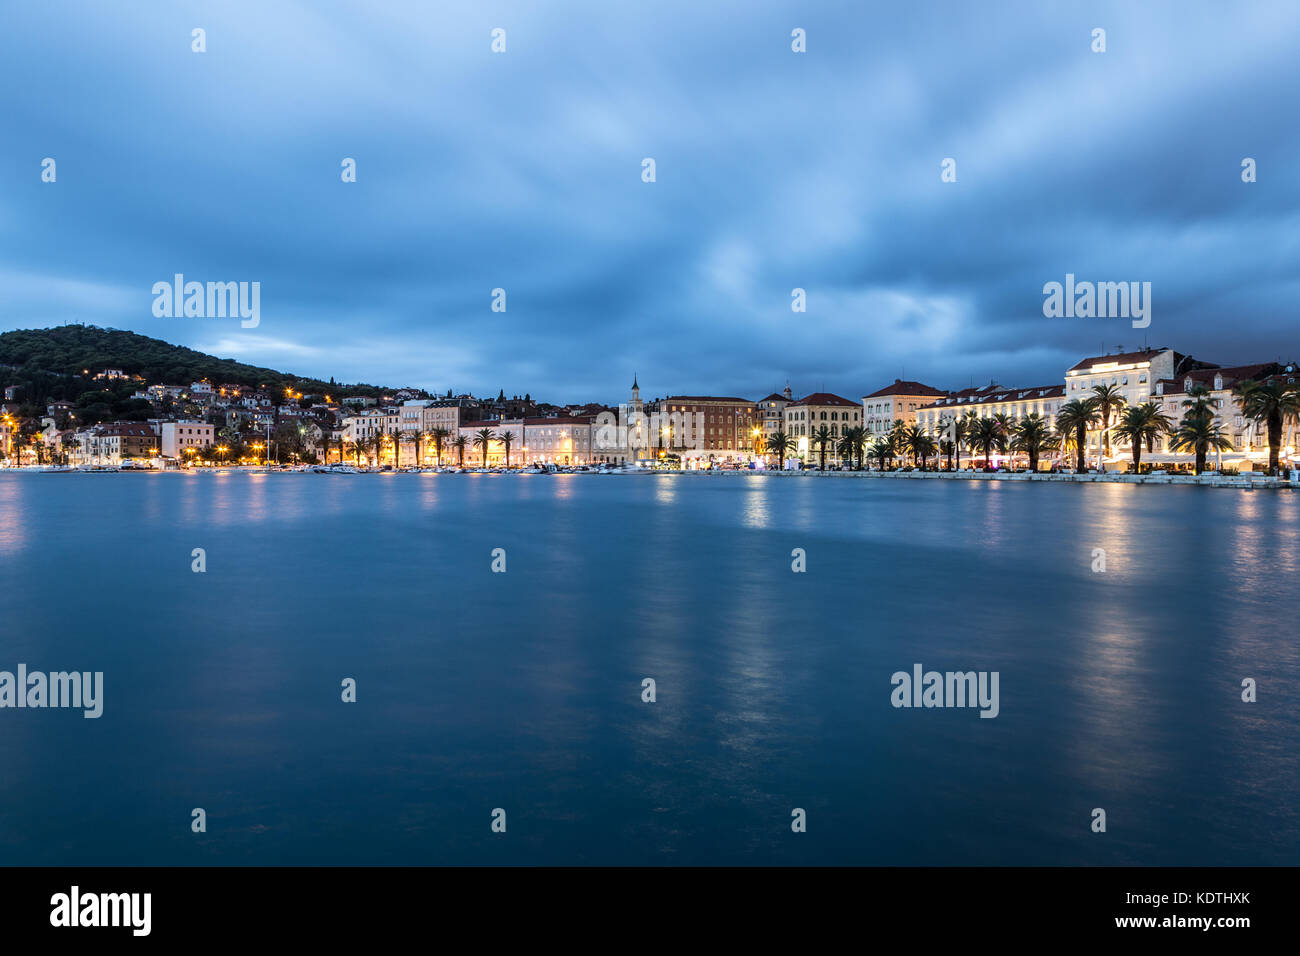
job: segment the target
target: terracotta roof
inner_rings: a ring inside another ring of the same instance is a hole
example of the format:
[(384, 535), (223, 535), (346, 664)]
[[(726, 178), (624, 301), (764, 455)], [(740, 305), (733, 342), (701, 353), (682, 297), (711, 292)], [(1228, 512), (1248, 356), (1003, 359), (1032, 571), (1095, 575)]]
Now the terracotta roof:
[(860, 407), (860, 402), (852, 401), (831, 393), (813, 393), (791, 403), (792, 406), (841, 406)]
[(1222, 375), (1224, 386), (1229, 387), (1238, 382), (1249, 379), (1258, 380), (1269, 377), (1279, 372), (1282, 368), (1276, 363), (1269, 362), (1250, 365), (1221, 368), (1199, 369), (1191, 371), (1174, 379), (1163, 379), (1159, 382), (1176, 387), (1165, 389), (1164, 394), (1184, 394), (1187, 379), (1191, 379), (1194, 385), (1202, 385), (1212, 390), (1215, 376)]
[(142, 437), (153, 438), (157, 437), (150, 426), (130, 423), (112, 423), (99, 426), (97, 430), (101, 436), (134, 437)]
[(715, 403), (738, 403), (749, 405), (755, 404), (747, 399), (735, 397), (693, 396), (674, 395), (664, 398), (659, 402), (704, 404)]
[(787, 402), (792, 401), (783, 395), (778, 393), (773, 393), (759, 400), (758, 404), (774, 401), (778, 401)]
[(1063, 397), (1066, 389), (1063, 384), (1047, 385), (1025, 388), (1009, 388), (995, 384), (977, 388), (969, 388), (952, 394), (947, 398), (939, 400), (929, 407), (941, 406), (946, 407), (1007, 402), (1018, 402)]
[(945, 397), (950, 393), (915, 381), (896, 379), (893, 383), (865, 396), (866, 399), (893, 395)]

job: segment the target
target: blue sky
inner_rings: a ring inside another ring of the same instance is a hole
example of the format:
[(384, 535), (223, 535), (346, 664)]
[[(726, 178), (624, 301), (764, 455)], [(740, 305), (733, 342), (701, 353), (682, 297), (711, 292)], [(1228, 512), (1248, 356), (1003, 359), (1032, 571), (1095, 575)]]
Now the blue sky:
[[(0, 330), (82, 322), (124, 328), (247, 362), (341, 379), (574, 400), (621, 400), (635, 371), (647, 397), (677, 392), (758, 396), (785, 386), (858, 396), (900, 376), (946, 386), (1055, 383), (1077, 358), (1116, 346), (1168, 345), (1223, 364), (1300, 357), (1295, 338), (1300, 264), (1300, 3), (835, 3), (725, 2), (205, 3), (7, 4), (0, 50), (4, 135), (0, 139)], [(1069, 273), (1083, 280), (1152, 282), (1152, 325), (1141, 332), (1122, 319), (1044, 318), (1042, 286)], [(153, 317), (151, 285), (178, 272), (197, 280), (261, 282), (261, 325), (247, 330), (233, 319)], [(342, 158), (357, 159), (358, 182), (340, 182)], [(807, 289), (808, 312), (791, 313), (792, 288)], [(40, 182), (40, 161), (56, 158), (57, 183)], [(1242, 157), (1257, 160), (1258, 182), (1241, 182)], [(207, 53), (191, 53), (192, 28), (207, 30)], [(807, 30), (807, 53), (790, 52), (793, 28)], [(957, 182), (939, 181), (943, 158), (957, 160)], [(507, 289), (508, 312), (489, 310), (495, 287)], [(655, 158), (657, 182), (641, 182), (642, 158)], [(489, 50), (494, 27), (506, 29), (506, 53)], [(1091, 52), (1093, 28), (1106, 29), (1106, 53)]]

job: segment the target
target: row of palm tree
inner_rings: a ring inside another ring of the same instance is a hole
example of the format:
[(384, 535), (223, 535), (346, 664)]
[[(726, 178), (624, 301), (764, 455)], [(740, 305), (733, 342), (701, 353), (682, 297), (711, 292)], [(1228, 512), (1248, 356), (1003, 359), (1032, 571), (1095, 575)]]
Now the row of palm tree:
[[(465, 451), (470, 446), (481, 450), (483, 467), (487, 466), (488, 454), (494, 441), (504, 449), (506, 467), (510, 467), (510, 453), (516, 437), (512, 431), (493, 432), (490, 428), (479, 429), (472, 437), (464, 435), (453, 435), (449, 429), (439, 427), (426, 432), (399, 432), (395, 434), (378, 434), (354, 440), (339, 440), (340, 461), (343, 455), (351, 455), (357, 464), (361, 464), (362, 455), (373, 456), (375, 461), (379, 461), (387, 444), (392, 443), (395, 463), (400, 459), (402, 444), (414, 444), (415, 466), (420, 467), (423, 462), (422, 450), (427, 443), (433, 443), (436, 463), (441, 466), (445, 450), (450, 449), (456, 452), (459, 466), (464, 467)], [(326, 438), (325, 451), (328, 458), (330, 440)]]
[[(827, 426), (823, 425), (810, 438), (811, 445), (818, 451), (821, 471), (825, 469), (827, 450), (833, 451), (843, 461), (849, 462), (860, 470), (863, 466), (868, 450), (868, 433), (864, 427), (858, 426), (846, 429), (843, 435), (835, 436)], [(770, 435), (764, 444), (764, 451), (777, 457), (779, 467), (783, 469), (786, 458), (794, 454), (798, 447), (796, 440), (782, 430)]]
[[(819, 467), (824, 471), (828, 451), (861, 470), (867, 458), (876, 460), (882, 470), (897, 457), (925, 469), (932, 457), (946, 456), (948, 469), (960, 468), (962, 446), (982, 458), (988, 471), (992, 453), (1025, 453), (1031, 471), (1036, 471), (1043, 451), (1074, 450), (1076, 470), (1084, 471), (1089, 431), (1100, 430), (1103, 461), (1110, 456), (1112, 434), (1129, 445), (1135, 472), (1140, 467), (1143, 450), (1152, 455), (1157, 439), (1169, 435), (1172, 450), (1194, 452), (1196, 474), (1202, 474), (1209, 451), (1233, 450), (1228, 436), (1216, 420), (1216, 412), (1206, 388), (1196, 385), (1183, 403), (1184, 417), (1177, 425), (1152, 402), (1129, 406), (1117, 385), (1098, 385), (1089, 397), (1065, 402), (1053, 422), (1037, 413), (1018, 419), (1004, 413), (983, 417), (971, 413), (946, 420), (937, 439), (918, 427), (897, 419), (889, 433), (872, 440), (864, 427), (854, 427), (837, 437), (823, 424), (809, 439), (819, 458)], [(1300, 388), (1275, 379), (1263, 382), (1247, 381), (1234, 386), (1244, 416), (1266, 428), (1269, 448), (1269, 474), (1277, 474), (1282, 436), (1286, 424), (1300, 421)], [(420, 466), (422, 444), (432, 442), (440, 466), (445, 446), (455, 449), (462, 468), (467, 445), (481, 450), (484, 468), (492, 441), (502, 444), (507, 468), (515, 436), (509, 430), (497, 434), (487, 427), (477, 431), (472, 439), (437, 427), (429, 432), (373, 436), (353, 442), (340, 442), (340, 458), (349, 449), (359, 463), (362, 452), (372, 449), (377, 462), (386, 441), (394, 442), (395, 462), (400, 456), (400, 443), (414, 442), (416, 467)], [(780, 430), (766, 439), (765, 451), (777, 457), (780, 468), (797, 450), (797, 440)]]
[[(1097, 386), (1092, 397), (1066, 402), (1053, 421), (1036, 413), (1017, 419), (1004, 413), (982, 417), (972, 414), (947, 420), (938, 439), (898, 419), (889, 433), (868, 444), (865, 428), (853, 428), (836, 441), (824, 425), (812, 436), (811, 445), (819, 451), (820, 467), (824, 470), (827, 448), (833, 446), (842, 458), (861, 468), (865, 455), (877, 461), (883, 471), (895, 458), (910, 459), (912, 464), (925, 469), (933, 456), (946, 455), (948, 468), (959, 467), (963, 444), (989, 468), (993, 452), (1026, 454), (1030, 471), (1037, 471), (1043, 452), (1074, 448), (1077, 470), (1084, 470), (1088, 431), (1102, 428), (1103, 457), (1109, 456), (1111, 433), (1130, 446), (1134, 471), (1140, 470), (1142, 452), (1153, 453), (1157, 438), (1170, 434), (1173, 450), (1191, 449), (1196, 457), (1196, 472), (1202, 473), (1209, 450), (1231, 450), (1230, 442), (1214, 419), (1214, 411), (1205, 388), (1194, 388), (1186, 402), (1184, 420), (1177, 426), (1152, 402), (1129, 407), (1114, 385)], [(1300, 399), (1293, 390), (1289, 397), (1250, 390), (1252, 406), (1280, 407), (1283, 418), (1300, 413)], [(779, 431), (767, 440), (766, 451), (777, 456), (781, 467), (798, 446), (794, 439)], [(1270, 448), (1276, 448), (1282, 428), (1278, 424), (1276, 440), (1271, 437)], [(1295, 411), (1287, 413), (1287, 402), (1295, 403)]]
[[(1130, 445), (1134, 472), (1140, 469), (1142, 452), (1153, 453), (1156, 439), (1169, 435), (1171, 450), (1190, 451), (1195, 455), (1195, 474), (1203, 473), (1209, 451), (1233, 450), (1230, 439), (1216, 419), (1216, 411), (1204, 386), (1194, 386), (1182, 403), (1184, 410), (1182, 421), (1176, 424), (1152, 402), (1127, 406), (1122, 396), (1115, 394), (1113, 386), (1097, 386), (1092, 397), (1073, 400), (1065, 404), (1057, 415), (1057, 429), (1075, 449), (1077, 470), (1083, 471), (1088, 430), (1101, 427), (1103, 457), (1109, 455), (1111, 433)], [(1275, 442), (1271, 445), (1270, 468), (1276, 468)], [(1115, 412), (1115, 422), (1111, 424), (1111, 414)]]
[(1300, 422), (1300, 386), (1274, 378), (1264, 382), (1246, 381), (1234, 387), (1234, 394), (1238, 396), (1244, 416), (1265, 427), (1269, 448), (1269, 474), (1277, 474), (1283, 431), (1286, 424)]

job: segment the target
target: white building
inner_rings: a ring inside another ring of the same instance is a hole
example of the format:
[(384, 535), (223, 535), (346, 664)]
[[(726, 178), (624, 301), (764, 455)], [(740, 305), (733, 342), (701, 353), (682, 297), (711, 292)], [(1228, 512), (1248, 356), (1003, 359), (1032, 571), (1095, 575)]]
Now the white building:
[(768, 439), (785, 428), (784, 410), (793, 400), (793, 393), (788, 383), (786, 387), (781, 393), (773, 393), (755, 403), (756, 424), (761, 429), (762, 448), (766, 449)]
[(193, 421), (180, 421), (178, 422), (164, 422), (159, 426), (160, 432), (161, 453), (163, 457), (180, 459), (185, 458), (188, 450), (192, 449), (196, 452), (212, 447), (215, 443), (215, 424)]
[(564, 465), (588, 464), (592, 461), (593, 421), (591, 417), (558, 417), (554, 418), (537, 417), (523, 419), (523, 447), (520, 462), (526, 464), (534, 463)]
[(838, 445), (839, 440), (849, 429), (862, 426), (864, 410), (861, 404), (831, 393), (813, 393), (790, 404), (784, 409), (786, 434), (797, 442), (795, 456), (807, 463), (821, 463), (823, 450), (816, 440), (821, 428), (826, 427), (831, 440), (825, 447), (825, 461), (829, 464), (840, 460)]
[(947, 397), (950, 393), (919, 382), (896, 379), (892, 383), (862, 398), (864, 420), (869, 440), (886, 436), (900, 419), (908, 427), (917, 423), (917, 411)]

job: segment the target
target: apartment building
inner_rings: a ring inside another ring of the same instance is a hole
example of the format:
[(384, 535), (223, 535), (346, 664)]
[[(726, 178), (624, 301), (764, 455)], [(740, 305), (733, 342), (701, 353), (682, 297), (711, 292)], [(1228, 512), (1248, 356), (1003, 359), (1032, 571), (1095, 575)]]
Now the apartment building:
[(906, 427), (917, 424), (917, 411), (947, 397), (950, 393), (916, 381), (896, 379), (892, 383), (862, 398), (863, 416), (869, 440), (886, 436), (900, 419)]
[(181, 459), (190, 451), (198, 452), (211, 447), (215, 444), (215, 425), (194, 421), (180, 421), (178, 422), (163, 422), (159, 425), (161, 453), (163, 457)]
[(785, 432), (796, 441), (796, 456), (806, 462), (821, 461), (821, 448), (814, 443), (822, 425), (827, 428), (833, 443), (827, 447), (825, 457), (827, 462), (840, 460), (835, 446), (849, 429), (862, 426), (864, 411), (861, 403), (830, 393), (814, 393), (793, 402), (785, 408)]
[(781, 393), (773, 393), (755, 403), (755, 412), (757, 424), (761, 431), (761, 439), (765, 450), (767, 439), (784, 429), (785, 425), (784, 409), (793, 402), (793, 393), (788, 383), (786, 387)]
[(540, 417), (527, 418), (523, 420), (523, 455), (517, 460), (524, 464), (536, 462), (543, 464), (570, 465), (589, 464), (593, 459), (593, 416), (567, 416), (554, 418)]
[(150, 425), (139, 423), (113, 423), (94, 426), (76, 434), (79, 447), (78, 455), (83, 463), (119, 465), (126, 459), (148, 459), (156, 457), (159, 451), (159, 438)]
[[(526, 428), (524, 419), (483, 419), (461, 423), (457, 433), (467, 439), (464, 455), (464, 462), (467, 467), (481, 467), (486, 463), (486, 467), (499, 467), (507, 464), (507, 443), (505, 439), (509, 435), (509, 464), (513, 467), (525, 462), (524, 454)], [(491, 434), (486, 453), (482, 445), (477, 443), (485, 430)], [(459, 462), (458, 452), (453, 461)]]
[[(764, 435), (760, 425), (756, 403), (743, 398), (732, 397), (674, 395), (651, 404), (651, 413), (658, 415), (657, 426), (663, 434), (659, 444), (684, 459), (750, 459), (761, 452)], [(680, 426), (681, 434), (675, 432)]]

